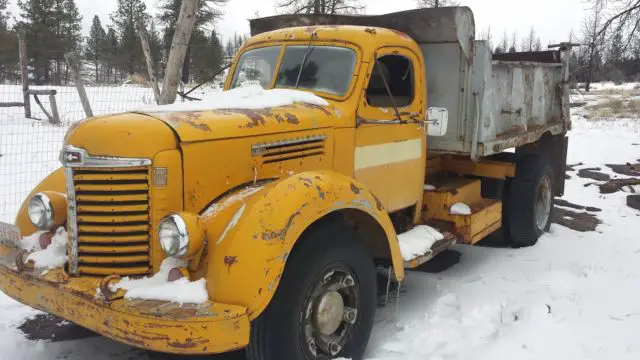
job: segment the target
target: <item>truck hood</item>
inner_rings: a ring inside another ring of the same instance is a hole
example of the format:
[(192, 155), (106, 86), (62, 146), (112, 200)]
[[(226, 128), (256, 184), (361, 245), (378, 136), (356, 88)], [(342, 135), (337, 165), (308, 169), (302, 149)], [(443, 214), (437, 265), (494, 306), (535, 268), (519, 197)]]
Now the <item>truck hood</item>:
[(336, 119), (335, 109), (330, 106), (322, 106), (305, 103), (295, 103), (297, 104), (260, 109), (220, 109), (214, 110), (141, 112), (144, 114), (161, 120), (174, 129), (182, 142), (193, 142), (242, 137), (299, 131), (333, 126)]

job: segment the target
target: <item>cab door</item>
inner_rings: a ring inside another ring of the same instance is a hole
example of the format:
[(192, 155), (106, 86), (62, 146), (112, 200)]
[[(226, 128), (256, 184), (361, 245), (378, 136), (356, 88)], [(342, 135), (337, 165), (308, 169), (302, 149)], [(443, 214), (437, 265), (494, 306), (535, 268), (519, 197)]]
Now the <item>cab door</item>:
[(367, 186), (381, 200), (388, 212), (408, 208), (414, 205), (421, 207), (424, 186), (426, 142), (423, 119), (426, 99), (424, 73), (418, 56), (409, 49), (398, 47), (386, 47), (378, 50), (371, 60), (365, 89), (358, 108), (355, 140), (354, 173), (355, 178)]

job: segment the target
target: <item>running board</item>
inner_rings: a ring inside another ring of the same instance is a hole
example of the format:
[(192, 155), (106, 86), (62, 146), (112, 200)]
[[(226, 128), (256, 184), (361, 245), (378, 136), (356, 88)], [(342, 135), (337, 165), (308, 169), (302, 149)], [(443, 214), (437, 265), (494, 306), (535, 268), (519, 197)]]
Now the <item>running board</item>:
[(408, 261), (405, 261), (404, 264), (405, 269), (414, 269), (422, 265), (432, 259), (439, 254), (449, 249), (457, 243), (457, 238), (452, 234), (448, 232), (443, 232), (444, 239), (437, 241), (425, 254)]

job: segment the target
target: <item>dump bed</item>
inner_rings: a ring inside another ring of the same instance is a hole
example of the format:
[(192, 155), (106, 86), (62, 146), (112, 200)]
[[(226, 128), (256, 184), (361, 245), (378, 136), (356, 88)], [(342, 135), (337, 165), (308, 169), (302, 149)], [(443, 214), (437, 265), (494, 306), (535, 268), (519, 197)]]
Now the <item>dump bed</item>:
[(406, 33), (418, 43), (424, 55), (428, 90), (428, 107), (445, 107), (449, 113), (449, 122), (446, 135), (442, 137), (430, 137), (428, 143), (429, 151), (468, 155), (475, 158), (491, 155), (507, 149), (535, 142), (546, 132), (556, 135), (566, 132), (570, 128), (568, 74), (568, 49), (553, 51), (493, 55), (485, 41), (475, 41), (475, 25), (472, 11), (467, 7), (449, 7), (445, 8), (420, 9), (375, 16), (319, 15), (285, 15), (251, 20), (252, 35), (267, 31), (294, 26), (325, 25), (356, 25), (388, 28)]

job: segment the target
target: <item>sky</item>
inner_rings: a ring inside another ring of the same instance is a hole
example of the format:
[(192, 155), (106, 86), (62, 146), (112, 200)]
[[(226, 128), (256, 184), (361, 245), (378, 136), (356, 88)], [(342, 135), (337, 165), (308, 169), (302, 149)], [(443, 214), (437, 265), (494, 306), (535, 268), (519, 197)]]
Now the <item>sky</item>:
[[(568, 40), (570, 31), (574, 30), (578, 35), (589, 5), (582, 0), (461, 0), (462, 4), (470, 7), (474, 11), (478, 34), (490, 26), (494, 40), (494, 44), (498, 42), (505, 32), (509, 34), (515, 31), (519, 38), (525, 37), (533, 26), (544, 44)], [(223, 8), (225, 15), (215, 26), (218, 33), (225, 39), (236, 33), (249, 34), (249, 28), (247, 19), (259, 16), (275, 15), (274, 3), (278, 0), (229, 0), (228, 4)], [(93, 16), (98, 14), (104, 25), (109, 24), (109, 15), (116, 7), (117, 0), (76, 0), (77, 5), (83, 17), (83, 33), (87, 36)], [(415, 7), (415, 0), (363, 0), (367, 7), (367, 14), (380, 14), (411, 9)], [(14, 16), (20, 15), (16, 0), (9, 0), (11, 10)], [(154, 13), (159, 0), (145, 0), (148, 9)]]

